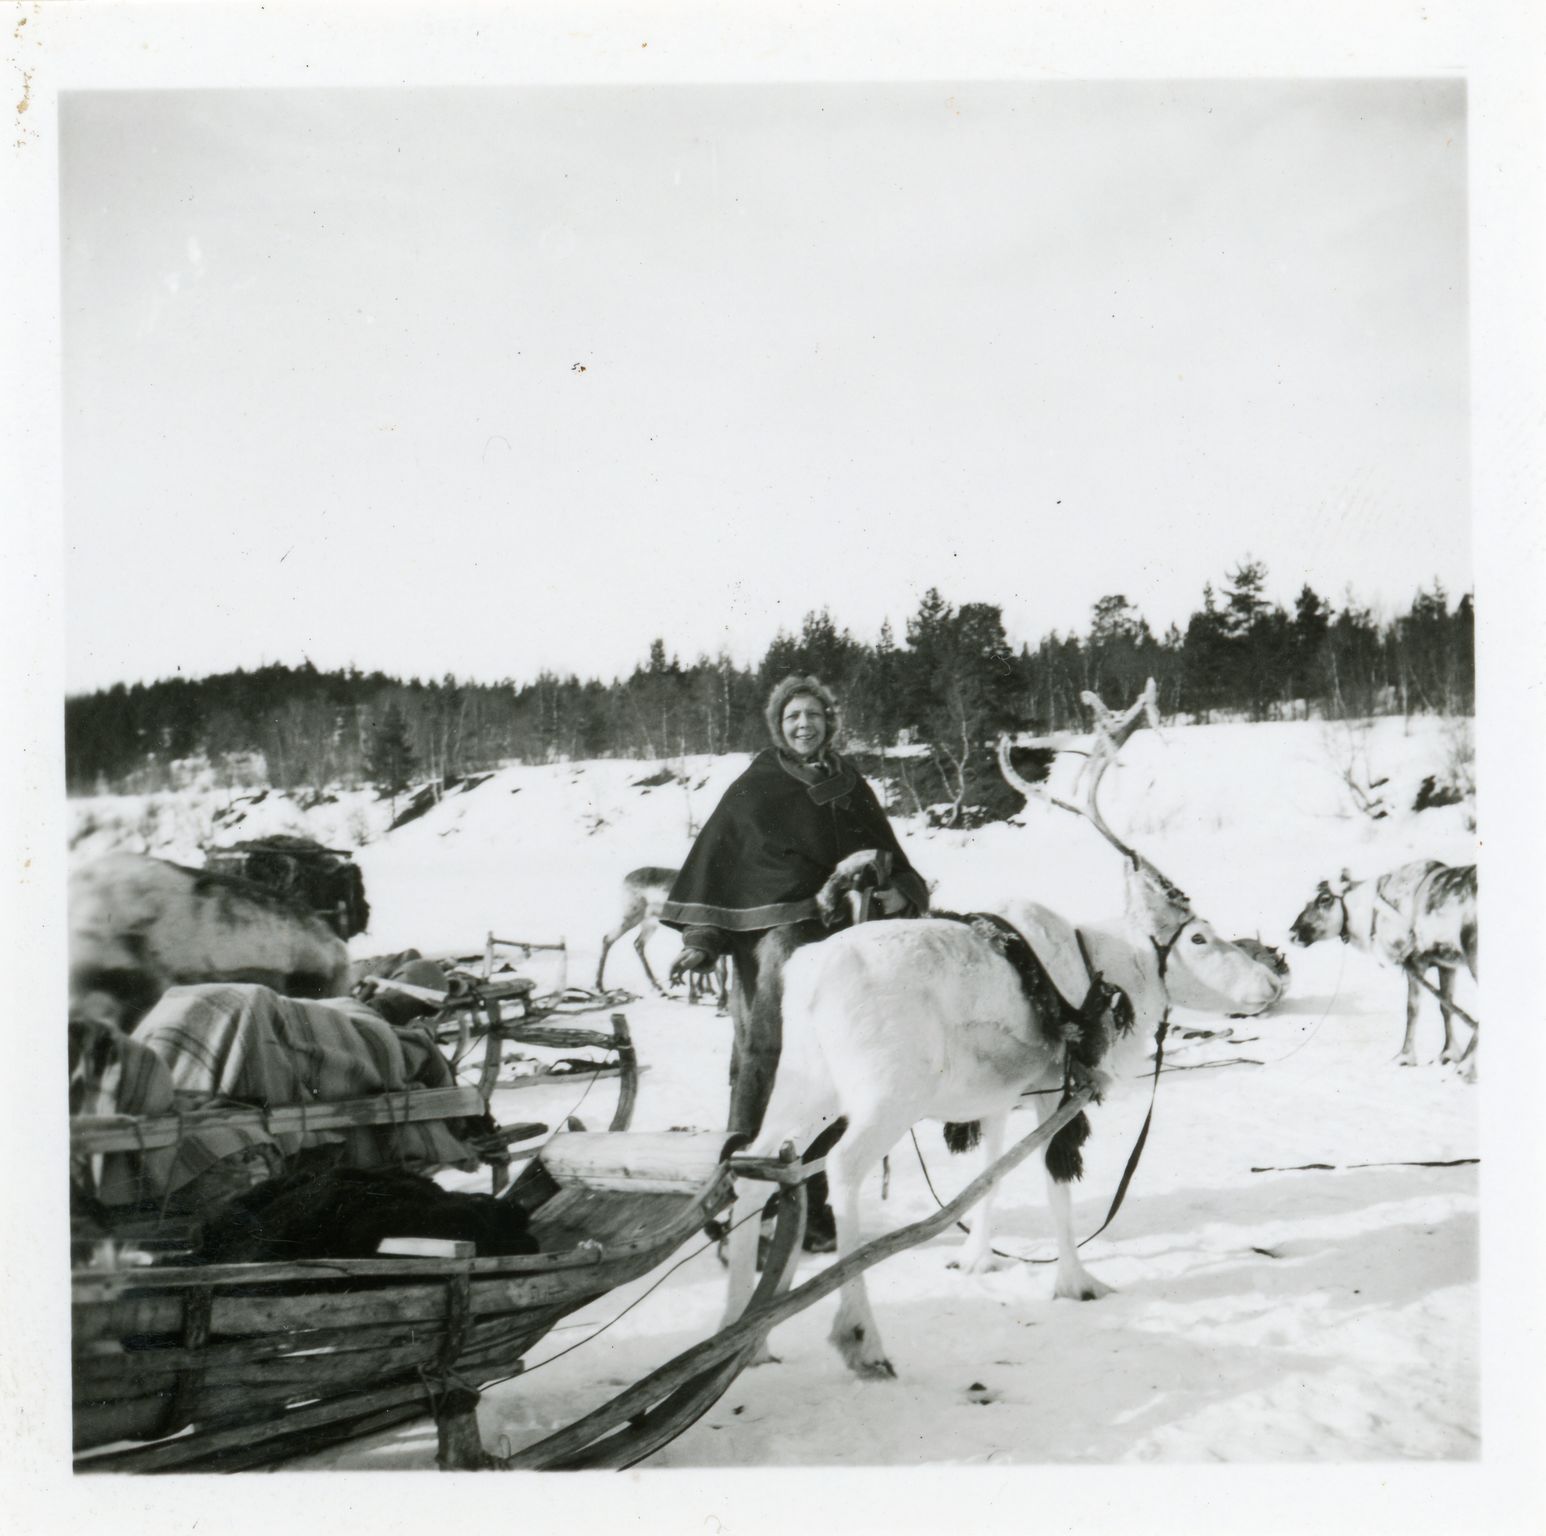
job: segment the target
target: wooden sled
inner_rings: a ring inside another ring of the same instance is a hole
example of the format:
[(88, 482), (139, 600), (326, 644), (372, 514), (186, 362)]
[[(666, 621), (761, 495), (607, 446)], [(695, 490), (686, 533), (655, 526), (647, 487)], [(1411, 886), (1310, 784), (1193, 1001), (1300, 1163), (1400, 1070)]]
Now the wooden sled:
[[(794, 1290), (789, 1288), (805, 1228), (805, 1182), (820, 1164), (799, 1162), (791, 1147), (777, 1160), (745, 1158), (723, 1133), (574, 1133), (555, 1136), (503, 1197), (520, 1201), (543, 1252), (510, 1258), (386, 1258), (75, 1272), (71, 1298), (77, 1471), (231, 1471), (271, 1465), (426, 1415), (437, 1420), (440, 1465), (446, 1469), (535, 1470), (615, 1469), (634, 1465), (677, 1437), (717, 1401), (777, 1323), (835, 1291), (855, 1273), (941, 1232), (1080, 1111), (1089, 1096), (1083, 1089), (935, 1214), (867, 1244)], [(520, 1374), (523, 1356), (562, 1318), (654, 1268), (732, 1204), (737, 1177), (769, 1180), (777, 1186), (777, 1222), (759, 1283), (743, 1317), (668, 1362), (583, 1418), (510, 1456), (491, 1456), (481, 1443), (474, 1412), (482, 1386)]]
[[(126, 1268), (77, 1267), (72, 1275), (76, 1448), (81, 1451), (116, 1441), (181, 1437), (171, 1445), (129, 1448), (100, 1462), (104, 1466), (259, 1465), (304, 1443), (327, 1443), (326, 1427), (352, 1421), (331, 1399), (356, 1397), (368, 1383), (382, 1381), (392, 1404), (372, 1404), (368, 1417), (421, 1412), (427, 1370), (498, 1358), (506, 1375), (532, 1339), (493, 1306), (487, 1319), (471, 1312), (466, 1340), (431, 1346), (437, 1313), (424, 1310), (425, 1290), (448, 1285), (439, 1275), (514, 1275), (543, 1298), (575, 1296), (555, 1317), (655, 1262), (639, 1234), (660, 1225), (679, 1241), (657, 1204), (642, 1227), (608, 1216), (600, 1232), (627, 1232), (616, 1264), (586, 1248), (568, 1269), (556, 1261), (569, 1239), (547, 1234), (572, 1196), (533, 1223), (545, 1252), (530, 1259), (441, 1263), (412, 1259), (211, 1266), (175, 1262), (190, 1247), (197, 1222), (134, 1209), (112, 1211), (107, 1241), (98, 1227), (75, 1235), (76, 1250), (116, 1263), (123, 1257), (171, 1256), (173, 1265)], [(415, 1087), (358, 1099), (265, 1108), (227, 1104), (166, 1116), (76, 1116), (69, 1126), (73, 1159), (170, 1148), (205, 1124), (236, 1125), (277, 1134), (456, 1121), (459, 1140), (491, 1168), (495, 1194), (508, 1185), (513, 1144), (545, 1134), (542, 1123), (496, 1124), (491, 1112), (495, 1092), (612, 1077), (619, 1085), (610, 1133), (626, 1133), (636, 1102), (639, 1066), (624, 1014), (613, 1013), (609, 1032), (544, 1024), (544, 1012), (531, 1004), (529, 982), (501, 982), (451, 1001), (442, 1017), (453, 1022), (477, 1010), (483, 1052), (476, 1083), (444, 1088)], [(508, 1081), (500, 1072), (509, 1043), (560, 1051), (594, 1051)], [(533, 1166), (509, 1195), (530, 1210), (539, 1191), (554, 1195)], [(419, 1408), (401, 1388), (399, 1365), (419, 1384)], [(252, 1427), (253, 1415), (276, 1423)], [(406, 1313), (393, 1298), (402, 1290)]]
[[(525, 1206), (542, 1252), (502, 1259), (406, 1257), (75, 1272), (72, 1299), (76, 1467), (80, 1471), (211, 1471), (265, 1466), (424, 1415), (438, 1419), (444, 1466), (486, 1466), (471, 1410), (481, 1386), (519, 1373), (523, 1357), (559, 1320), (656, 1267), (732, 1202), (734, 1173), (724, 1133), (613, 1133), (560, 1133), (505, 1195)], [(654, 1401), (619, 1425), (607, 1420), (576, 1438), (572, 1428), (520, 1453), (523, 1467), (622, 1467), (638, 1461), (681, 1432), (719, 1397), (755, 1349), (759, 1335), (671, 1382)], [(774, 1179), (779, 1191), (777, 1227), (755, 1303), (760, 1308), (785, 1288), (800, 1250), (805, 1204), (802, 1167), (789, 1161), (738, 1170)]]

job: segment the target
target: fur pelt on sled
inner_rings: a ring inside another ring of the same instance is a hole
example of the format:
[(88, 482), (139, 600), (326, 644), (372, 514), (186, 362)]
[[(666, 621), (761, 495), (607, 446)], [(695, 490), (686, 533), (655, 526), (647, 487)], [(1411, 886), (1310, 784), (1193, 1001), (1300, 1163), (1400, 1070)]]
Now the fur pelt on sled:
[(208, 1262), (280, 1262), (307, 1259), (371, 1257), (384, 1237), (416, 1237), (472, 1241), (480, 1257), (535, 1253), (539, 1246), (527, 1229), (527, 1214), (518, 1204), (489, 1195), (446, 1191), (427, 1176), (400, 1169), (342, 1167), (292, 1173), (260, 1184), (230, 1202), (204, 1225), (203, 1255)]

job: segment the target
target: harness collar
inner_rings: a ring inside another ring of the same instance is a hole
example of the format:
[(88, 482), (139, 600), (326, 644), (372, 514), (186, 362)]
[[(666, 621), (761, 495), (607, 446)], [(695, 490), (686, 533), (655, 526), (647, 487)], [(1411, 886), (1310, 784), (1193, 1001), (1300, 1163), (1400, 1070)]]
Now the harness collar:
[[(1088, 985), (1084, 1002), (1080, 1010), (1082, 1016), (1089, 1017), (1093, 1010), (1105, 1011), (1109, 1009), (1118, 1032), (1125, 1035), (1134, 1027), (1135, 1012), (1131, 998), (1123, 989), (1107, 982), (1102, 973), (1094, 967), (1083, 930), (1075, 926), (1074, 933), (1081, 960), (1085, 968)], [(1065, 1062), (1065, 1078), (1068, 1069)]]
[[(1343, 944), (1351, 943), (1350, 924), (1350, 913), (1343, 893), (1337, 892), (1336, 896), (1341, 909), (1342, 919), (1338, 937)], [(1373, 940), (1376, 909), (1371, 908), (1371, 925), (1370, 940)]]
[(1163, 983), (1167, 973), (1170, 956), (1186, 927), (1197, 920), (1197, 915), (1193, 913), (1184, 919), (1176, 929), (1169, 940), (1162, 944), (1151, 935), (1149, 940), (1155, 951), (1158, 963), (1160, 977)]

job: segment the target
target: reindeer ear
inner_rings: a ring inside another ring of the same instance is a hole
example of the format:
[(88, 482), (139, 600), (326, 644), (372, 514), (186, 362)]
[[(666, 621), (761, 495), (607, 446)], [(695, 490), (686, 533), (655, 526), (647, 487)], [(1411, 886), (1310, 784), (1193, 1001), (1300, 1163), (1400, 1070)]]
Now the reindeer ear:
[(1339, 877), (1339, 889), (1341, 894), (1345, 894), (1355, 882), (1350, 872), (1347, 868), (1343, 868)]
[(1331, 890), (1330, 885), (1328, 881), (1323, 879), (1317, 884), (1316, 891), (1316, 895), (1331, 895)]

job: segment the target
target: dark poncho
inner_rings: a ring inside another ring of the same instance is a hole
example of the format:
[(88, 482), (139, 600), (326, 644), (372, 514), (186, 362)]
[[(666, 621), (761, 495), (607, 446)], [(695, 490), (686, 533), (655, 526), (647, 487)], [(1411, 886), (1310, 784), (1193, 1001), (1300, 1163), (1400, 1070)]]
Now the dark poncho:
[(920, 911), (927, 910), (927, 887), (909, 864), (870, 785), (847, 760), (828, 752), (825, 769), (812, 769), (771, 748), (762, 750), (725, 794), (695, 842), (663, 906), (660, 921), (678, 930), (702, 925), (737, 932), (755, 932), (818, 917), (814, 897), (840, 860), (860, 850), (883, 849), (893, 854), (893, 884)]

